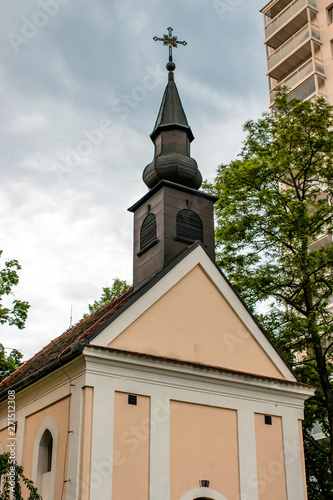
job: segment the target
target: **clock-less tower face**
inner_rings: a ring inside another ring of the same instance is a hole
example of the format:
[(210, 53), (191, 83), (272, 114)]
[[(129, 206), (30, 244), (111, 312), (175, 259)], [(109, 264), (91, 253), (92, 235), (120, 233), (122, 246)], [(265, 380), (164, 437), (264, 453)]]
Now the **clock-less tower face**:
[(214, 225), (213, 208), (216, 198), (200, 191), (171, 182), (163, 180), (158, 184), (145, 196), (129, 209), (134, 215), (134, 246), (133, 283), (134, 287), (161, 271), (169, 265), (192, 244), (196, 241), (200, 241), (213, 261), (215, 257)]

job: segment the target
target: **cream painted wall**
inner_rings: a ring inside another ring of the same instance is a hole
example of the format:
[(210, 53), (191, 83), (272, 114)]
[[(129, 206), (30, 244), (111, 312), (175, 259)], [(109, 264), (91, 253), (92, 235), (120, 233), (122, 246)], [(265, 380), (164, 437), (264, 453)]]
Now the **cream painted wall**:
[(282, 417), (272, 416), (272, 425), (265, 424), (265, 415), (261, 414), (255, 414), (255, 421), (256, 446), (257, 458), (258, 482), (259, 500), (287, 500), (284, 451), (282, 428)]
[[(9, 450), (6, 450), (7, 438), (9, 437), (7, 427), (3, 428), (5, 429), (0, 430), (0, 444), (1, 442), (3, 446), (6, 452), (7, 451)], [(2, 453), (1, 451), (0, 453)]]
[(32, 478), (32, 460), (34, 449), (34, 441), (37, 433), (45, 418), (49, 418), (53, 420), (58, 430), (58, 449), (56, 450), (57, 456), (55, 487), (55, 493), (54, 500), (60, 500), (65, 478), (63, 476), (68, 426), (69, 413), (70, 409), (70, 397), (67, 397), (49, 406), (26, 417), (24, 437), (23, 462), (24, 472), (28, 478)]
[(113, 451), (114, 460), (113, 465), (112, 500), (122, 500), (127, 499), (144, 500), (148, 500), (149, 490), (149, 459), (150, 437), (150, 398), (143, 396), (137, 396), (137, 405), (128, 405), (128, 393), (115, 392), (115, 395)]
[(199, 479), (207, 479), (211, 481), (210, 487), (228, 499), (235, 500), (239, 499), (239, 477), (238, 454), (237, 421), (237, 412), (233, 410), (175, 401), (170, 401), (170, 500), (178, 500), (187, 492), (199, 487)]
[(132, 351), (202, 363), (239, 371), (277, 378), (284, 378), (272, 360), (263, 349), (222, 295), (205, 274), (199, 265), (198, 265), (183, 278), (108, 345), (113, 348)]

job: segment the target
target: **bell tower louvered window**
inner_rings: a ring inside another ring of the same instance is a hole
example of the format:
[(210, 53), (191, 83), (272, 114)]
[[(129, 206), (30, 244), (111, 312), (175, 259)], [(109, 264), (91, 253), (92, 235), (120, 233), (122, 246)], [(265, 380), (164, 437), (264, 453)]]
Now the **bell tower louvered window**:
[(144, 220), (141, 227), (140, 232), (140, 251), (139, 253), (143, 252), (158, 242), (157, 237), (156, 216), (150, 212)]
[(192, 243), (198, 240), (203, 242), (203, 229), (202, 222), (199, 216), (193, 211), (189, 209), (184, 209), (179, 211), (177, 215), (176, 228), (177, 240), (182, 241), (186, 243)]

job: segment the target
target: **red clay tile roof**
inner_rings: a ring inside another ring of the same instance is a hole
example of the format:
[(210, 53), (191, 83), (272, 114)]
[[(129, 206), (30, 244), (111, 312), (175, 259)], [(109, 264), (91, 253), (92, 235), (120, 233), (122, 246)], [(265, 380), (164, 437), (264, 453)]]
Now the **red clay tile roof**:
[(22, 381), (28, 377), (32, 377), (40, 370), (57, 361), (63, 355), (70, 352), (73, 347), (79, 342), (87, 341), (89, 336), (127, 303), (137, 292), (130, 289), (90, 315), (83, 319), (78, 323), (66, 331), (60, 336), (53, 340), (0, 383), (0, 398), (11, 387)]
[(136, 289), (131, 288), (126, 292), (85, 318), (51, 342), (0, 383), (0, 401), (5, 399), (9, 388), (21, 389), (41, 377), (62, 365), (82, 352), (79, 348), (81, 344), (86, 344), (107, 325), (114, 315), (128, 303), (132, 298), (136, 299), (165, 274), (191, 251), (201, 244), (199, 241), (190, 246), (166, 268), (155, 276), (151, 276), (147, 283), (143, 283)]

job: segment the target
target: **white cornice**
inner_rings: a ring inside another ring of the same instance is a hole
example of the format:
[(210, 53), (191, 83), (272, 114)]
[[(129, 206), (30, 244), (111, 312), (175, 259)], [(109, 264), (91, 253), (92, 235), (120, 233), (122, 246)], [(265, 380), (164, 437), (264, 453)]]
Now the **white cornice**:
[(123, 380), (131, 380), (142, 383), (193, 391), (199, 391), (213, 394), (224, 395), (235, 399), (255, 400), (265, 402), (278, 403), (282, 405), (303, 408), (304, 400), (313, 395), (314, 389), (310, 387), (295, 383), (290, 383), (273, 379), (267, 379), (234, 372), (230, 372), (198, 365), (185, 364), (170, 360), (145, 357), (130, 353), (92, 346), (86, 346), (83, 353), (86, 359), (87, 373), (87, 379), (89, 379), (89, 374)]

